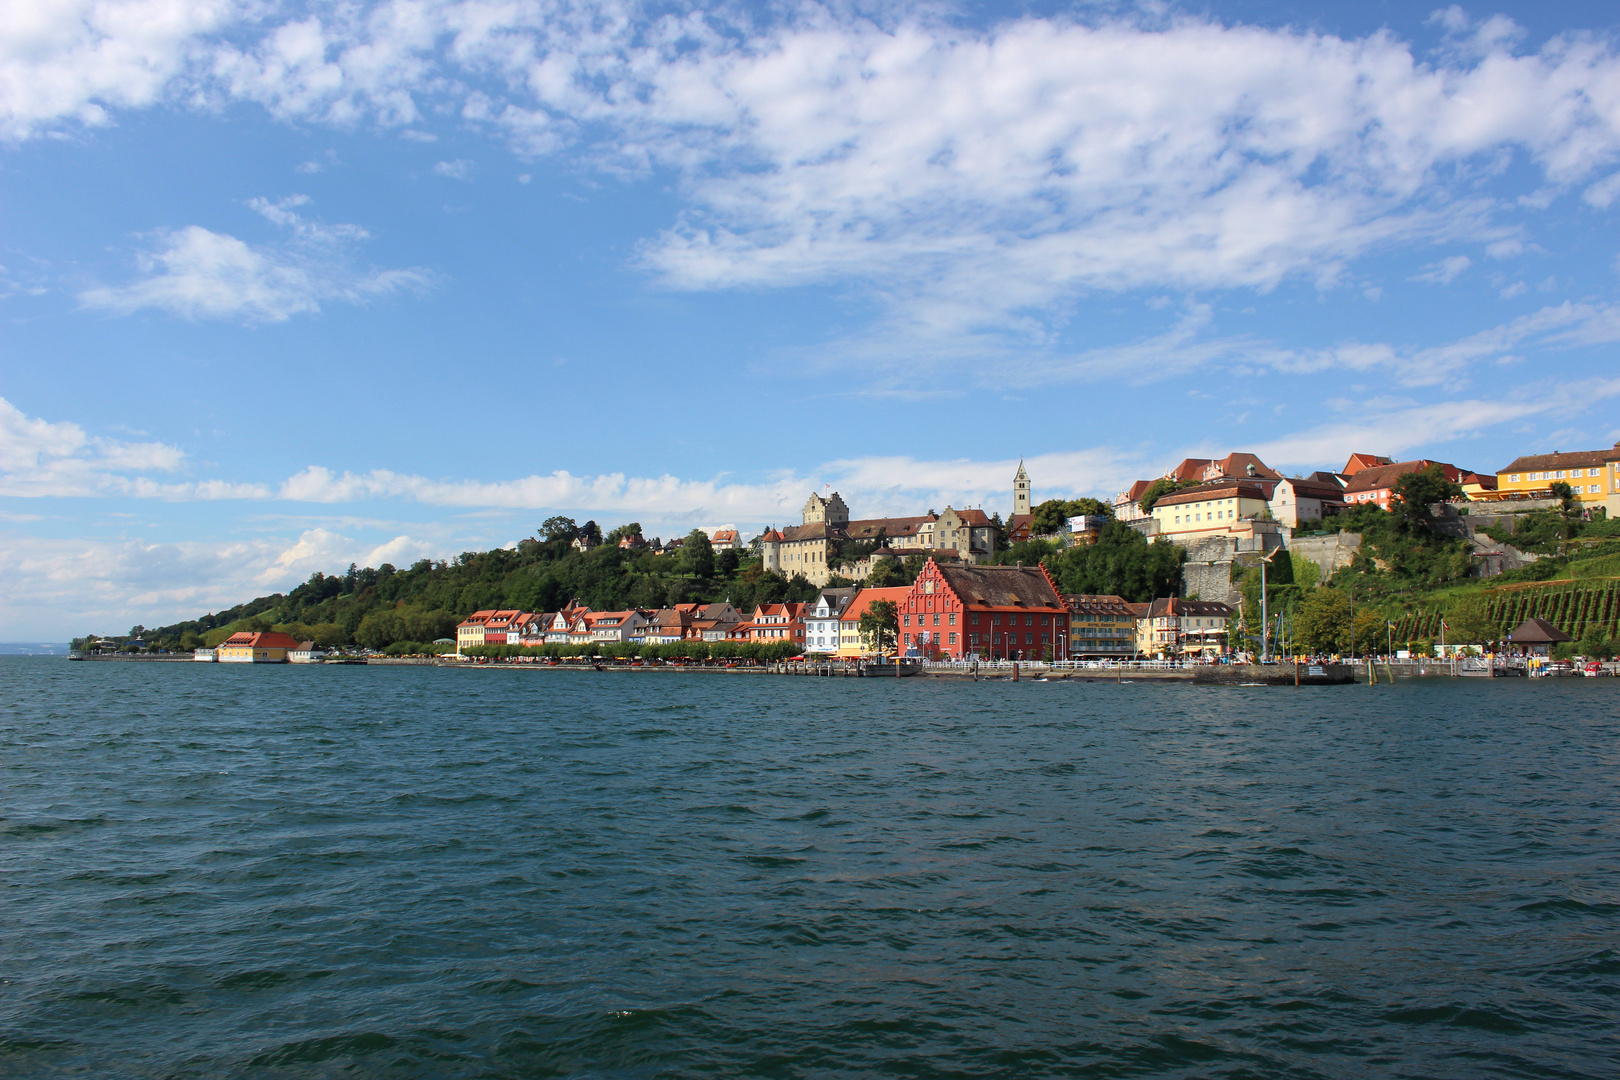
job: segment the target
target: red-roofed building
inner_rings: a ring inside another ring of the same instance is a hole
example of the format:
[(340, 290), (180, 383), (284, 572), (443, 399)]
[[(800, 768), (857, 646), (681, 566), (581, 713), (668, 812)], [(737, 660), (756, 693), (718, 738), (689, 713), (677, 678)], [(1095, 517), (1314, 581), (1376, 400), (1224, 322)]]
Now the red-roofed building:
[(1070, 613), (1043, 567), (940, 565), (930, 558), (900, 604), (899, 651), (903, 654), (942, 655), (954, 658), (981, 656), (991, 659), (1066, 659)]
[(484, 622), (482, 643), (488, 645), (516, 644), (515, 636), (509, 643), (509, 634), (514, 622), (523, 613), (515, 609), (493, 611)]
[(1345, 503), (1351, 507), (1371, 503), (1389, 511), (1394, 494), (1394, 487), (1401, 477), (1411, 473), (1423, 471), (1432, 465), (1439, 465), (1448, 480), (1460, 483), (1464, 472), (1454, 465), (1421, 459), (1407, 462), (1364, 467), (1351, 476), (1343, 496)]
[[(861, 632), (859, 627), (860, 619), (876, 601), (885, 600), (896, 604), (897, 609), (911, 592), (911, 586), (880, 588), (862, 588), (840, 615), (840, 644), (836, 655), (843, 657), (854, 657), (878, 655), (879, 651), (875, 642)], [(884, 655), (893, 655), (893, 650), (888, 650)]]
[(799, 602), (758, 605), (748, 623), (748, 640), (767, 644), (789, 641), (802, 649), (805, 639), (805, 627), (804, 614), (808, 605)]
[(1364, 469), (1394, 464), (1392, 459), (1388, 457), (1363, 453), (1352, 453), (1344, 467), (1340, 472), (1346, 476), (1353, 476)]
[(288, 663), (290, 651), (298, 649), (300, 643), (289, 634), (278, 632), (253, 632), (243, 631), (232, 634), (216, 651), (216, 661), (223, 663)]
[(475, 612), (457, 626), (457, 649), (458, 653), (467, 648), (480, 646), (485, 643), (484, 634), (485, 623), (497, 612), (493, 609), (486, 609)]

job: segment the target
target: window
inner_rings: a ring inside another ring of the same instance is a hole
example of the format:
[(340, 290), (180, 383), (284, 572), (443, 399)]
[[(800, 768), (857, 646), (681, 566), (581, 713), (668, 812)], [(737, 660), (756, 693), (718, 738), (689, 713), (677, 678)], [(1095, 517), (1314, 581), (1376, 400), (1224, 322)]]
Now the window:
[(902, 617), (903, 621), (903, 625), (909, 627), (910, 625), (910, 616), (911, 615), (907, 614)]
[(932, 625), (940, 625), (940, 613), (934, 613), (932, 619)]
[(1034, 645), (1034, 636), (1031, 632), (1024, 635), (1026, 645)]
[(949, 634), (949, 644), (953, 645), (957, 644), (957, 635), (954, 631)]
[(1509, 478), (1509, 482), (1516, 483), (1520, 480), (1519, 474), (1510, 474)]
[(1565, 470), (1558, 470), (1555, 475), (1557, 479), (1565, 479)]
[(975, 626), (979, 624), (979, 617), (978, 613), (972, 613), (970, 616), (970, 624)]
[(1590, 468), (1587, 475), (1590, 477), (1594, 477), (1599, 475), (1599, 469), (1595, 468)]
[(1042, 645), (1050, 643), (1050, 639), (1049, 635), (1043, 633), (1041, 636), (1041, 641)]
[(907, 633), (903, 635), (905, 644), (911, 644), (911, 634)]
[(1030, 626), (1034, 625), (1034, 618), (1033, 614), (1025, 614), (1025, 625)]
[(955, 612), (951, 612), (948, 617), (948, 624), (953, 626), (957, 624), (957, 615)]
[(1000, 625), (1000, 615), (992, 615), (991, 620), (991, 625)]

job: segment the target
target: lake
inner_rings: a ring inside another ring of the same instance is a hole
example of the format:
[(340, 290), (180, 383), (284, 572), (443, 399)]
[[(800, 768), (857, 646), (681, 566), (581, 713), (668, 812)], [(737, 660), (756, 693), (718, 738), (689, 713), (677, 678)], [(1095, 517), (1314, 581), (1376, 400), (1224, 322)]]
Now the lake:
[(1410, 680), (1384, 687), (1260, 688), (399, 668), (70, 663), (61, 658), (0, 657), (0, 1076), (485, 1077), (1614, 1077), (1620, 1056), (1620, 680)]

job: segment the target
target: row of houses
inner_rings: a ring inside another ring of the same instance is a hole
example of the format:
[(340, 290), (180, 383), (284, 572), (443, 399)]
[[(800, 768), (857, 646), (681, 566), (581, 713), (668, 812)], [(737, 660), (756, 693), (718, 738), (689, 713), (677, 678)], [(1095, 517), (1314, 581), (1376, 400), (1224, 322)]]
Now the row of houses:
[[(562, 611), (546, 614), (504, 610), (478, 611), (457, 627), (458, 652), (485, 645), (548, 645), (670, 644), (684, 642), (790, 642), (806, 654), (850, 658), (897, 654), (967, 660), (1125, 658), (1146, 655), (1204, 656), (1224, 653), (1233, 609), (1226, 604), (1168, 598), (1135, 605), (1117, 596), (1061, 594), (1043, 567), (978, 565), (930, 558), (910, 586), (824, 588), (812, 602), (758, 605), (747, 617), (728, 603), (678, 605), (669, 609), (596, 612), (577, 602)], [(861, 621), (879, 601), (895, 605), (893, 641), (880, 644)]]
[(1297, 529), (1316, 527), (1337, 512), (1368, 503), (1389, 510), (1401, 477), (1435, 467), (1462, 489), (1466, 501), (1489, 503), (1553, 498), (1552, 484), (1567, 483), (1582, 506), (1607, 505), (1620, 513), (1620, 443), (1609, 450), (1524, 456), (1494, 474), (1471, 471), (1451, 463), (1423, 458), (1396, 462), (1387, 457), (1361, 453), (1352, 454), (1339, 472), (1316, 471), (1305, 477), (1286, 477), (1250, 453), (1234, 453), (1220, 459), (1185, 458), (1162, 477), (1186, 485), (1143, 508), (1139, 504), (1156, 480), (1141, 480), (1116, 495), (1111, 504), (1118, 519), (1135, 525), (1149, 535), (1188, 545), (1208, 536), (1255, 532), (1257, 522)]

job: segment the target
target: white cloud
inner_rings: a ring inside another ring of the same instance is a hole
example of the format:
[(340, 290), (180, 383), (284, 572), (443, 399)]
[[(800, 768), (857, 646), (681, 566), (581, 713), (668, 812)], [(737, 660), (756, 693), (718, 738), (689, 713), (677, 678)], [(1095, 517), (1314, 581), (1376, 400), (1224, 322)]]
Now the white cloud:
[(457, 159), (453, 161), (440, 161), (432, 168), (435, 174), (443, 177), (460, 180), (465, 180), (469, 178), (473, 169), (473, 162), (465, 159)]
[(229, 607), (255, 597), (289, 589), (315, 571), (332, 572), (352, 563), (375, 566), (387, 561), (402, 566), (421, 558), (445, 555), (440, 547), (402, 534), (381, 544), (359, 541), (316, 527), (294, 538), (267, 537), (221, 542), (152, 543), (139, 539), (44, 538), (16, 532), (0, 535), (0, 637), (63, 640), (89, 632), (121, 633), (133, 624), (160, 625)]
[[(864, 284), (912, 339), (982, 328), (1039, 339), (1076, 294), (1144, 287), (1269, 289), (1290, 278), (1335, 285), (1353, 260), (1375, 249), (1462, 240), (1516, 243), (1475, 181), (1518, 156), (1533, 165), (1533, 202), (1580, 185), (1600, 204), (1610, 181), (1590, 182), (1620, 154), (1620, 58), (1607, 38), (1563, 36), (1527, 53), (1511, 21), (1445, 16), (1448, 46), (1431, 62), (1388, 33), (1357, 39), (1178, 18), (1011, 18), (977, 30), (922, 6), (867, 20), (841, 5), (696, 10), (625, 2), (596, 4), (421, 0), (293, 8), (102, 1), (69, 5), (72, 18), (46, 19), (49, 3), (22, 4), (41, 26), (4, 57), (5, 79), (58, 87), (47, 95), (14, 97), (8, 122), (13, 137), (104, 115), (101, 104), (136, 108), (167, 93), (202, 102), (256, 100), (277, 117), (340, 125), (376, 122), (406, 132), (428, 111), (458, 114), (471, 126), (501, 132), (522, 155), (563, 154), (607, 172), (636, 176), (661, 168), (677, 176), (686, 210), (639, 251), (641, 263), (671, 287), (705, 289), (831, 282)], [(243, 308), (261, 319), (307, 308), (307, 294), (271, 284), (268, 306)], [(93, 42), (140, 59), (96, 75)], [(252, 250), (215, 254), (236, 267)], [(201, 304), (160, 290), (163, 303)]]
[(255, 323), (283, 321), (295, 315), (318, 312), (323, 301), (358, 303), (404, 289), (422, 288), (431, 282), (431, 275), (423, 269), (381, 270), (355, 267), (351, 248), (369, 235), (355, 225), (329, 225), (304, 218), (294, 210), (310, 201), (299, 194), (276, 201), (257, 198), (248, 205), (267, 220), (291, 233), (286, 243), (257, 246), (195, 225), (155, 233), (153, 247), (136, 258), (141, 277), (128, 285), (93, 288), (79, 294), (84, 305), (125, 315), (141, 309), (158, 309), (189, 319), (223, 318)]
[(184, 455), (178, 448), (157, 442), (128, 442), (88, 436), (78, 424), (31, 418), (4, 398), (0, 398), (0, 497), (88, 496), (129, 492), (136, 481), (122, 474), (133, 472), (173, 472), (183, 465)]
[(1423, 271), (1408, 280), (1448, 285), (1472, 265), (1471, 259), (1463, 254), (1446, 258), (1438, 262), (1425, 267)]
[(204, 36), (229, 24), (238, 5), (224, 0), (4, 0), (0, 10), (0, 138), (13, 140), (26, 137), (67, 119), (93, 127), (110, 122), (109, 109), (138, 108), (162, 100), (204, 46)]
[(1499, 297), (1504, 300), (1512, 299), (1524, 294), (1528, 289), (1527, 283), (1519, 281), (1500, 289)]

